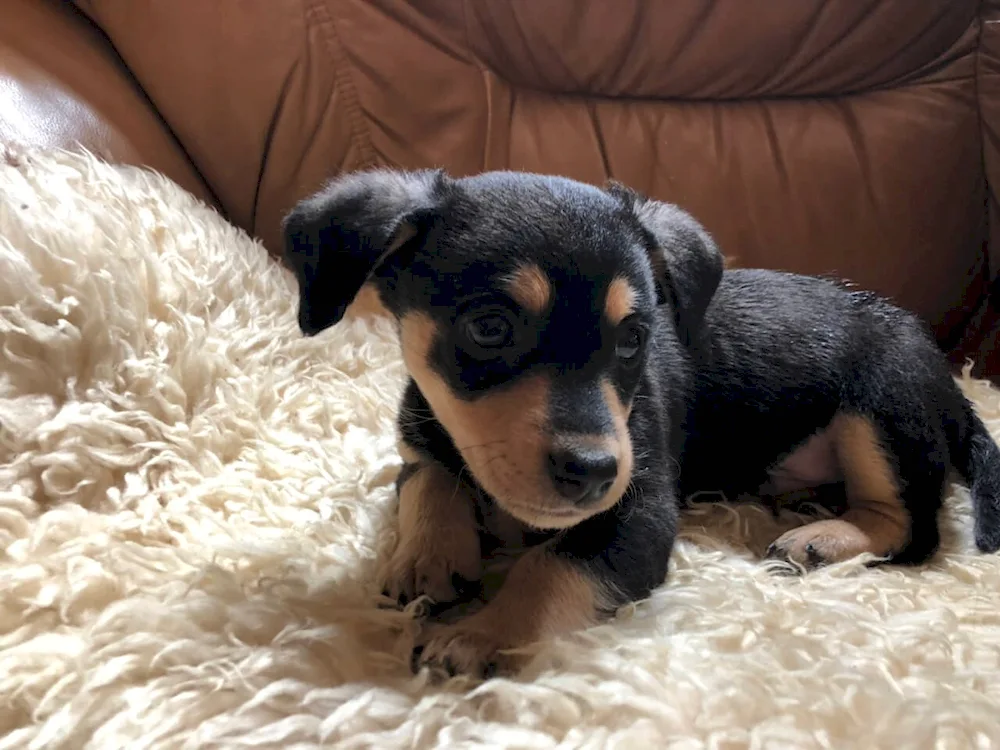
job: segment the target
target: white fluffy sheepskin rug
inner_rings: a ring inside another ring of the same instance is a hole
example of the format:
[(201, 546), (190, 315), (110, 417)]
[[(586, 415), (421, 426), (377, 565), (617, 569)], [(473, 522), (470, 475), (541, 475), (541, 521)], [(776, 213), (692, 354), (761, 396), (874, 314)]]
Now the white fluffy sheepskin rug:
[[(943, 515), (947, 538), (942, 554), (920, 570), (866, 569), (859, 560), (796, 578), (761, 562), (758, 552), (777, 522), (756, 507), (707, 506), (687, 518), (668, 582), (648, 600), (588, 633), (544, 644), (522, 676), (477, 683), (460, 678), (440, 685), (408, 671), (413, 616), (379, 607), (373, 573), (393, 544), (394, 408), (404, 376), (391, 324), (357, 315), (311, 341), (297, 332), (293, 281), (259, 246), (169, 182), (146, 172), (103, 165), (89, 156), (11, 152), (0, 155), (0, 748), (319, 748), (977, 748), (1000, 747), (1000, 557), (980, 556), (970, 542), (967, 493), (956, 488)], [(984, 383), (965, 382), (995, 433), (1000, 433), (1000, 395)]]

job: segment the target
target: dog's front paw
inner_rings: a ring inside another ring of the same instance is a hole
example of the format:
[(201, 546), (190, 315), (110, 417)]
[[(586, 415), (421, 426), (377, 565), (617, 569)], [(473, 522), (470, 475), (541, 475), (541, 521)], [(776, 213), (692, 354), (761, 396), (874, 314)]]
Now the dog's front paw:
[(486, 627), (478, 627), (474, 618), (447, 625), (431, 625), (427, 627), (414, 653), (414, 668), (426, 667), (442, 670), (453, 676), (459, 674), (483, 678), (514, 671), (521, 662), (516, 655), (503, 652), (510, 646), (500, 634)]
[(482, 563), (479, 536), (474, 529), (462, 527), (441, 528), (437, 534), (420, 535), (402, 539), (387, 565), (383, 577), (386, 595), (404, 604), (424, 594), (436, 603), (446, 603), (455, 601), (471, 586), (481, 578)]

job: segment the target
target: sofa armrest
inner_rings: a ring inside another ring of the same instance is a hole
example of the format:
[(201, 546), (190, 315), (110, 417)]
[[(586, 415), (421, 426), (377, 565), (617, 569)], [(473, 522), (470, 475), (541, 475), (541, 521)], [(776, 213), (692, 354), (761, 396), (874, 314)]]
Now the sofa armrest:
[(101, 158), (115, 162), (149, 167), (161, 172), (208, 203), (216, 204), (212, 193), (128, 73), (103, 35), (72, 6), (58, 0), (4, 0), (3, 21), (0, 25), (0, 144), (16, 144), (30, 147), (85, 148)]

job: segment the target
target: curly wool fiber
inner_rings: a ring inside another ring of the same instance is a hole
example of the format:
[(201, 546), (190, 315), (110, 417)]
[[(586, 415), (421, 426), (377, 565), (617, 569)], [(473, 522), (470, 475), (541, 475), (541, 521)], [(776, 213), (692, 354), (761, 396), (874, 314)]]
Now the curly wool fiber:
[[(312, 340), (298, 334), (294, 282), (258, 245), (169, 181), (146, 171), (107, 165), (86, 154), (8, 151), (0, 153), (0, 748), (532, 748), (1000, 748), (1000, 558), (974, 552), (967, 492), (957, 487), (946, 502), (944, 551), (930, 564), (916, 569), (868, 569), (858, 560), (795, 578), (758, 558), (780, 520), (753, 506), (708, 505), (687, 516), (666, 586), (607, 625), (539, 647), (530, 667), (518, 678), (434, 684), (407, 669), (414, 624), (411, 614), (379, 607), (373, 572), (394, 543), (395, 407), (405, 377), (392, 324), (377, 316), (356, 315)], [(995, 435), (1000, 435), (1000, 393), (985, 383), (963, 380)]]

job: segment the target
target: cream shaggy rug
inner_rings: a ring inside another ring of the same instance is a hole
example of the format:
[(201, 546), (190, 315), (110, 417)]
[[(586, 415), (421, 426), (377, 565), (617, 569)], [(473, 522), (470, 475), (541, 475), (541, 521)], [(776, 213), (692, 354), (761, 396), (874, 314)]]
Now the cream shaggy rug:
[[(5, 152), (0, 168), (0, 748), (719, 748), (1000, 748), (1000, 560), (972, 550), (967, 493), (958, 489), (948, 502), (946, 551), (920, 570), (869, 569), (852, 562), (798, 578), (780, 574), (756, 557), (774, 522), (757, 508), (706, 507), (688, 518), (667, 585), (611, 623), (564, 641), (544, 644), (523, 676), (475, 684), (460, 678), (440, 686), (407, 672), (412, 616), (379, 608), (373, 573), (394, 542), (391, 512), (395, 471), (393, 407), (404, 377), (392, 328), (384, 319), (355, 316), (311, 341), (297, 333), (293, 281), (257, 245), (165, 179), (147, 173), (104, 165), (87, 156)], [(1000, 395), (986, 384), (967, 381), (995, 434), (1000, 434)]]

